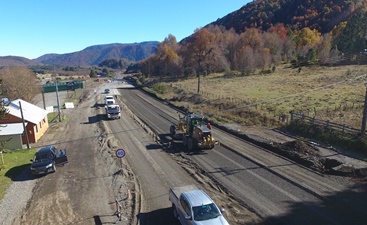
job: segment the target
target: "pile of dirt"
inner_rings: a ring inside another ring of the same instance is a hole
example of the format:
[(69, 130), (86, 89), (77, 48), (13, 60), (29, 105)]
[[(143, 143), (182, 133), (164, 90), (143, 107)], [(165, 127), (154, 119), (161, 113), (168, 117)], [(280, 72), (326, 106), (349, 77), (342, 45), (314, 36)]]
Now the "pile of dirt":
[(328, 158), (321, 155), (318, 149), (314, 146), (303, 141), (297, 140), (281, 143), (277, 143), (273, 144), (273, 148), (274, 146), (280, 154), (314, 170), (321, 173), (340, 176), (357, 177), (362, 177), (366, 176), (364, 172), (366, 168), (356, 168), (351, 165), (346, 165), (341, 161), (337, 159), (332, 158)]
[(319, 157), (318, 149), (313, 146), (308, 144), (304, 142), (299, 140), (294, 140), (296, 141), (292, 141), (283, 143), (279, 143), (273, 144), (273, 146), (278, 148), (279, 150), (287, 153), (291, 155), (292, 156), (299, 158), (306, 159), (310, 157)]

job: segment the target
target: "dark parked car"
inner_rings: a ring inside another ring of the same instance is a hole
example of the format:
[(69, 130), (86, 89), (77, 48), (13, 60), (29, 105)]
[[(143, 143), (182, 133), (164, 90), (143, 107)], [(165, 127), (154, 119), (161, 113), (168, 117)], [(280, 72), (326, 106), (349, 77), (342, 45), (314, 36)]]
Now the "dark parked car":
[(110, 89), (105, 89), (105, 94), (109, 94), (110, 93)]
[(35, 153), (35, 157), (30, 161), (32, 162), (31, 166), (31, 170), (32, 174), (37, 175), (45, 174), (49, 173), (56, 172), (56, 165), (63, 165), (68, 162), (66, 152), (66, 150), (60, 150), (55, 147), (56, 146), (51, 145), (51, 146), (42, 147)]

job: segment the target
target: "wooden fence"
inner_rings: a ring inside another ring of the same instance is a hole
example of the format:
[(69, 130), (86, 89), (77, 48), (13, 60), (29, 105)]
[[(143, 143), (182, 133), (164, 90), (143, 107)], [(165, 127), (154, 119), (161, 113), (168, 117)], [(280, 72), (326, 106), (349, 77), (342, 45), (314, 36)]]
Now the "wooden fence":
[(292, 122), (294, 120), (301, 119), (311, 124), (314, 124), (319, 126), (322, 127), (343, 133), (345, 133), (353, 135), (360, 135), (361, 133), (361, 129), (357, 129), (353, 127), (348, 126), (344, 124), (341, 124), (323, 120), (317, 119), (313, 117), (309, 117), (302, 114), (292, 112), (291, 115), (290, 121)]

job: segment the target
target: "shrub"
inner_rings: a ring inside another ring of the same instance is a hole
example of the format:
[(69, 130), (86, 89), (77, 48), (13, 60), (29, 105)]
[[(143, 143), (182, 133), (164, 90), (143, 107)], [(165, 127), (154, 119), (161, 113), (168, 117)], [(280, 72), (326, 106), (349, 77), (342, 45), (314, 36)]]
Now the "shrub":
[(155, 84), (153, 88), (154, 91), (160, 94), (164, 94), (167, 93), (167, 87), (163, 84)]

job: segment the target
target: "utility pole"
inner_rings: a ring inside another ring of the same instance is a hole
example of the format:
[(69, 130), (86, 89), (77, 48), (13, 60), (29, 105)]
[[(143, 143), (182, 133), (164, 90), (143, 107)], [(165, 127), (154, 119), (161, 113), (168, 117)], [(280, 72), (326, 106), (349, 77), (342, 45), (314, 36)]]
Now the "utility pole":
[(198, 62), (198, 66), (197, 75), (198, 79), (197, 94), (201, 93), (200, 92), (200, 78), (201, 64), (201, 56), (199, 56)]
[(46, 109), (46, 105), (45, 100), (44, 92), (42, 89), (42, 95), (43, 105), (44, 109)]
[(364, 106), (364, 110), (362, 120), (361, 137), (362, 136), (365, 134), (366, 129), (366, 125), (367, 111), (367, 83), (365, 83), (366, 90), (365, 99)]
[(23, 127), (26, 138), (27, 149), (28, 149), (30, 148), (29, 143), (28, 133), (26, 129), (25, 122), (23, 114), (22, 105), (21, 107), (21, 102), (19, 101), (20, 110), (21, 114)]
[(58, 112), (59, 122), (61, 122), (61, 118), (60, 105), (58, 91), (58, 81), (56, 78), (56, 94), (57, 100)]

